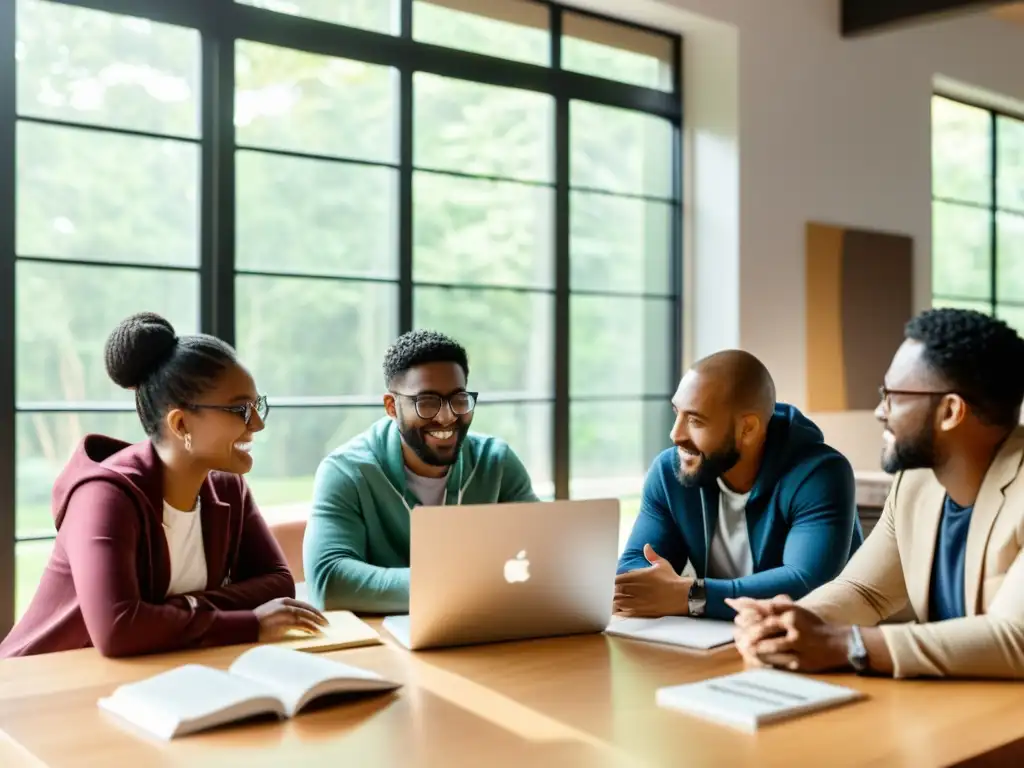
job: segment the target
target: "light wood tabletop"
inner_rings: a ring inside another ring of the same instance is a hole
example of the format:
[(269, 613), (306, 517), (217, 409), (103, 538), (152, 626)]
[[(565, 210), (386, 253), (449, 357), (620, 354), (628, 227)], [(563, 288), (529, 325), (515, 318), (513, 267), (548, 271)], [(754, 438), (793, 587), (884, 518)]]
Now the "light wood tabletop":
[(384, 645), (342, 651), (329, 655), (398, 680), (405, 686), (394, 694), (361, 698), (301, 713), (292, 720), (249, 722), (164, 743), (136, 732), (96, 706), (97, 699), (123, 684), (190, 661), (226, 668), (246, 647), (240, 646), (125, 660), (104, 659), (92, 649), (0, 662), (0, 761), (1, 765), (98, 766), (121, 765), (281, 766), (285, 765), (526, 767), (557, 766), (826, 766), (865, 765), (948, 766), (1001, 749), (1000, 764), (1024, 764), (1024, 686), (1010, 682), (898, 681), (840, 676), (822, 678), (865, 691), (867, 700), (764, 728), (754, 736), (655, 706), (655, 689), (740, 670), (741, 664), (733, 649), (704, 654), (598, 634), (412, 653), (393, 645), (383, 631)]

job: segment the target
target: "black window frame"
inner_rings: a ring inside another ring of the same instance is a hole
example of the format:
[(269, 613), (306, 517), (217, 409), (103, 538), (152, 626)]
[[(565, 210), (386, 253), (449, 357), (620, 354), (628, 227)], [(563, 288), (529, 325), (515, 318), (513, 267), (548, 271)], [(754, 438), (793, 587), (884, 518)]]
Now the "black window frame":
[[(87, 8), (195, 29), (200, 33), (202, 53), (200, 107), (201, 198), (199, 284), (200, 330), (235, 344), (236, 277), (261, 272), (236, 270), (235, 215), (234, 48), (237, 39), (396, 67), (400, 75), (398, 191), (398, 332), (413, 329), (413, 154), (412, 73), (427, 72), (464, 81), (528, 89), (555, 97), (554, 254), (553, 396), (539, 401), (552, 404), (551, 460), (555, 499), (570, 497), (570, 404), (592, 401), (627, 402), (669, 400), (683, 365), (683, 160), (682, 37), (676, 33), (651, 28), (545, 0), (525, 0), (549, 9), (551, 66), (540, 66), (418, 42), (412, 38), (412, 0), (400, 0), (401, 32), (389, 35), (239, 4), (231, 0), (44, 0), (55, 4)], [(674, 205), (670, 234), (671, 286), (661, 297), (672, 301), (672, 328), (668, 329), (670, 380), (664, 382), (664, 392), (591, 398), (570, 396), (570, 298), (580, 294), (645, 296), (570, 289), (570, 142), (569, 105), (573, 99), (665, 117), (671, 123), (671, 196), (659, 199)], [(21, 410), (16, 398), (15, 319), (16, 210), (10, 201), (0, 209), (0, 366), (4, 373), (0, 377), (0, 638), (12, 627), (15, 613), (15, 544), (34, 538), (16, 536), (16, 414)], [(647, 88), (561, 69), (562, 19), (567, 12), (671, 38), (674, 58), (672, 90)], [(16, 199), (16, 131), (19, 120), (64, 125), (63, 121), (21, 117), (17, 114), (16, 19), (16, 0), (0, 0), (0, 61), (10, 65), (0, 67), (0, 201)], [(379, 406), (379, 399), (338, 398), (285, 398), (279, 403), (271, 397), (274, 407)], [(111, 411), (109, 403), (32, 404), (28, 411)], [(649, 451), (667, 436), (668, 423), (662, 433), (645, 435), (644, 448)], [(64, 259), (34, 259), (59, 264), (75, 263)], [(482, 402), (524, 402), (500, 397)], [(97, 261), (115, 268), (133, 265)]]
[[(1003, 206), (1000, 202), (999, 187), (1000, 164), (999, 151), (999, 122), (1004, 119), (1024, 125), (1024, 116), (939, 91), (934, 93), (933, 97), (975, 108), (986, 113), (988, 118), (989, 153), (986, 171), (989, 177), (989, 202), (984, 203), (936, 194), (936, 183), (933, 175), (932, 190), (933, 219), (936, 204), (963, 208), (985, 212), (988, 218), (990, 275), (987, 299), (934, 291), (934, 281), (931, 288), (932, 306), (961, 306), (988, 305), (988, 313), (998, 317), (1000, 307), (1011, 307), (1024, 309), (1024, 295), (1015, 300), (999, 299), (999, 214), (1015, 216), (1024, 219), (1024, 209)], [(933, 244), (932, 265), (937, 261), (936, 250)]]

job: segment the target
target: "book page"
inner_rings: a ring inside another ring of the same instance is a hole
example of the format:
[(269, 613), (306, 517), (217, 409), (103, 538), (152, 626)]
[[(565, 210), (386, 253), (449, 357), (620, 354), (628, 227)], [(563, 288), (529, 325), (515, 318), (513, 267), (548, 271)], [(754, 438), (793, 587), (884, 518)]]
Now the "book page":
[(285, 706), (289, 716), (293, 715), (314, 698), (330, 693), (388, 690), (399, 687), (396, 683), (386, 680), (376, 673), (341, 663), (325, 656), (302, 652), (269, 644), (250, 649), (237, 658), (229, 669), (230, 673), (274, 690)]
[(234, 676), (220, 670), (196, 664), (188, 664), (137, 682), (123, 685), (98, 703), (100, 707), (125, 719), (137, 727), (165, 739), (261, 713), (284, 714), (284, 706), (273, 690), (257, 681)]

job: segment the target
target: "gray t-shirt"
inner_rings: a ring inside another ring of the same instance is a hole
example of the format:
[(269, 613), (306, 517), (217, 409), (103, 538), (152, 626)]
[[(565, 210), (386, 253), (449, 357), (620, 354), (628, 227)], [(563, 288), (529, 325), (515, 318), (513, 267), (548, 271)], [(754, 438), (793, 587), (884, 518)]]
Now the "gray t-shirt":
[(722, 479), (718, 478), (719, 491), (719, 512), (716, 530), (713, 534), (707, 571), (709, 577), (721, 579), (736, 579), (753, 574), (753, 559), (749, 541), (746, 514), (746, 504), (750, 494), (739, 494), (729, 488)]
[(425, 477), (415, 474), (405, 467), (405, 473), (408, 487), (419, 500), (423, 506), (443, 506), (446, 499), (446, 493), (447, 475), (439, 478)]

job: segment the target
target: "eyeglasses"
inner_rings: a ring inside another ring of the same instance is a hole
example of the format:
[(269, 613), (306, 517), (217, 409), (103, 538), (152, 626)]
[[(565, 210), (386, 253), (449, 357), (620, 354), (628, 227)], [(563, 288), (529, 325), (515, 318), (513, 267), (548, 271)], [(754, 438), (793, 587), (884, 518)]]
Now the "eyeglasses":
[(932, 391), (910, 390), (890, 389), (882, 385), (879, 389), (880, 399), (886, 410), (890, 408), (892, 395), (928, 397), (939, 397), (951, 395), (959, 393), (951, 391)]
[(442, 406), (447, 403), (453, 415), (460, 416), (468, 414), (474, 410), (479, 393), (473, 392), (460, 391), (446, 397), (436, 394), (430, 394), (412, 395), (391, 391), (392, 395), (412, 400), (417, 414), (422, 419), (432, 419), (438, 414)]
[(260, 395), (255, 401), (251, 401), (243, 404), (227, 405), (197, 404), (191, 404), (187, 407), (194, 409), (203, 409), (218, 410), (237, 414), (242, 417), (245, 424), (249, 425), (254, 411), (260, 416), (261, 421), (266, 421), (269, 411), (269, 404), (266, 395)]

